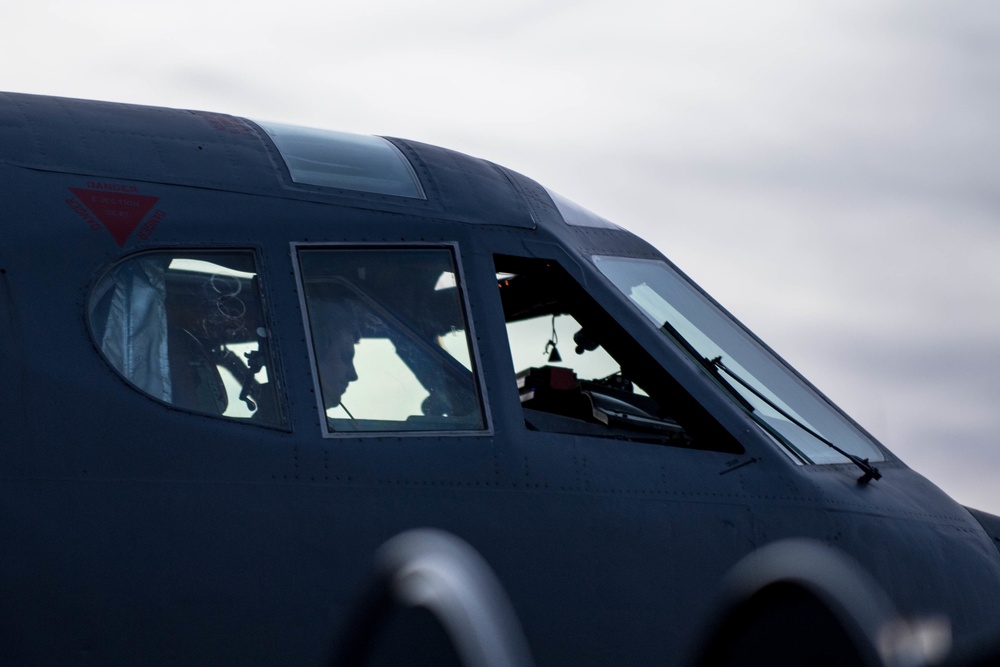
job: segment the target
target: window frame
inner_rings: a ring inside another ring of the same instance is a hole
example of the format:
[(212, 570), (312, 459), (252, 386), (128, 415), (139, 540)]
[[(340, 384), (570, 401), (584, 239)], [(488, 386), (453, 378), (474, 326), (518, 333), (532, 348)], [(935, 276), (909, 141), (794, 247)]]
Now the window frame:
[[(284, 432), (292, 431), (287, 395), (274, 344), (275, 332), (275, 320), (271, 310), (270, 299), (267, 293), (263, 254), (260, 248), (255, 246), (199, 246), (194, 247), (186, 246), (161, 246), (143, 249), (118, 256), (102, 267), (88, 286), (84, 303), (84, 314), (87, 331), (96, 352), (116, 378), (137, 393), (176, 412)], [(172, 261), (178, 259), (197, 259), (201, 256), (216, 256), (225, 254), (245, 254), (252, 258), (257, 280), (257, 297), (261, 315), (270, 342), (267, 361), (268, 384), (273, 384), (277, 422), (257, 421), (251, 418), (216, 413), (184, 406), (155, 395), (133, 381), (109, 359), (103, 349), (94, 325), (93, 312), (93, 301), (97, 287), (118, 267), (143, 256), (158, 255), (172, 255)]]
[[(290, 243), (290, 255), (298, 298), (302, 328), (301, 332), (307, 348), (310, 373), (322, 438), (343, 439), (457, 437), (489, 437), (494, 435), (494, 426), (488, 393), (482, 372), (483, 368), (469, 296), (468, 284), (460, 250), (460, 244), (456, 241), (426, 242), (347, 242), (298, 241)], [(469, 353), (484, 426), (479, 429), (344, 431), (330, 430), (320, 382), (318, 360), (309, 319), (299, 253), (301, 249), (316, 250), (379, 250), (389, 252), (396, 250), (446, 250), (451, 254), (463, 315), (467, 326), (466, 333), (470, 349)]]

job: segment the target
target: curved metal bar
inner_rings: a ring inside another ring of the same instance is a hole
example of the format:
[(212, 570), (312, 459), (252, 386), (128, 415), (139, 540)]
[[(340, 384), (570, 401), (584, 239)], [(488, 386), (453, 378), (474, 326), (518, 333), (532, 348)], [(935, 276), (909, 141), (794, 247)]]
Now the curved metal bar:
[[(762, 591), (776, 585), (790, 585), (808, 593), (836, 618), (866, 665), (882, 667), (915, 667), (936, 663), (949, 653), (951, 646), (950, 624), (946, 618), (935, 617), (915, 619), (902, 618), (889, 598), (878, 583), (852, 559), (820, 542), (807, 539), (787, 539), (767, 545), (750, 554), (736, 565), (724, 580), (710, 622), (704, 626), (707, 631), (698, 641), (692, 664), (699, 666), (712, 663), (704, 660), (706, 649), (724, 639), (721, 631), (730, 618)], [(775, 648), (777, 656), (783, 650), (778, 644)], [(789, 627), (788, 632), (795, 632), (795, 627)]]
[(431, 612), (444, 628), (464, 664), (470, 667), (532, 667), (533, 663), (525, 638), (509, 601), (493, 571), (479, 553), (467, 543), (452, 534), (437, 529), (417, 529), (402, 533), (386, 542), (376, 553), (376, 572), (361, 603), (348, 624), (344, 640), (331, 661), (332, 666), (345, 667), (363, 664), (378, 628), (395, 605), (424, 608)]

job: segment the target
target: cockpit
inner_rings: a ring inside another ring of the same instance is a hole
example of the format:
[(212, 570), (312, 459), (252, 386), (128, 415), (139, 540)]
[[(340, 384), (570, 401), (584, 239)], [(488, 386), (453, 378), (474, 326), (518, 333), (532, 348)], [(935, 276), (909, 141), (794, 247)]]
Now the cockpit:
[[(512, 255), (494, 255), (494, 269), (505, 329), (479, 332), (480, 345), (506, 342), (527, 430), (737, 452), (742, 448), (628, 331), (646, 321), (659, 331), (663, 343), (690, 357), (793, 459), (801, 463), (840, 463), (847, 459), (883, 460), (881, 452), (857, 427), (665, 261), (594, 255), (593, 266), (642, 317), (630, 324), (617, 321), (555, 261)], [(492, 428), (457, 245), (446, 244), (358, 246), (293, 243), (301, 307), (324, 437), (409, 433), (472, 434)], [(108, 362), (137, 389), (161, 401), (189, 411), (281, 428), (289, 425), (274, 376), (277, 365), (253, 251), (151, 251), (131, 256), (115, 264), (93, 288), (89, 312), (94, 339)]]
[[(475, 435), (493, 430), (493, 407), (485, 388), (481, 355), (483, 345), (510, 348), (509, 380), (516, 385), (526, 430), (730, 452), (742, 452), (742, 446), (660, 362), (665, 349), (698, 364), (706, 380), (733, 402), (794, 461), (805, 464), (885, 459), (877, 444), (665, 260), (583, 252), (584, 270), (609, 287), (602, 296), (630, 304), (631, 319), (615, 316), (556, 261), (525, 253), (472, 253), (473, 262), (493, 261), (473, 273), (494, 275), (502, 313), (488, 314), (490, 305), (470, 303), (461, 242), (401, 241), (397, 243), (290, 243), (298, 306), (323, 438), (408, 434)], [(280, 378), (282, 364), (264, 294), (257, 250), (151, 250), (127, 256), (113, 265), (92, 289), (88, 314), (95, 343), (109, 364), (135, 388), (163, 403), (188, 411), (282, 429), (291, 428)], [(293, 186), (323, 192), (355, 192), (393, 198), (391, 206), (433, 205), (412, 163), (396, 143), (377, 137), (361, 137), (265, 123), (260, 125), (274, 143)], [(547, 190), (547, 221), (579, 234), (598, 233), (627, 236), (620, 227)], [(528, 218), (496, 213), (497, 225), (533, 234), (538, 208)], [(636, 343), (635, 328), (652, 326), (658, 333), (655, 347)]]

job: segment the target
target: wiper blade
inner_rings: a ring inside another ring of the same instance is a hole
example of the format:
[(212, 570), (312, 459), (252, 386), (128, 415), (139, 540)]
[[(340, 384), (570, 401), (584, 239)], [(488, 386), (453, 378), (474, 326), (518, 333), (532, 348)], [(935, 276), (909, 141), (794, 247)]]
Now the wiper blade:
[(787, 412), (741, 376), (723, 363), (721, 356), (709, 359), (696, 350), (693, 345), (682, 336), (670, 322), (664, 322), (661, 329), (675, 339), (680, 346), (706, 368), (755, 419), (770, 432), (772, 428), (767, 426), (755, 413), (755, 408), (728, 380), (721, 375), (719, 371), (723, 372), (763, 401), (790, 422), (846, 458), (865, 473), (859, 479), (859, 483), (865, 484), (873, 480), (881, 479), (881, 472), (866, 459), (847, 452)]
[(750, 383), (723, 363), (721, 356), (706, 361), (714, 367), (725, 372), (726, 374), (770, 406), (790, 422), (846, 458), (856, 465), (864, 473), (858, 482), (864, 484), (874, 479), (881, 479), (882, 475), (878, 469), (870, 463), (868, 459), (847, 452), (790, 414), (765, 395)]

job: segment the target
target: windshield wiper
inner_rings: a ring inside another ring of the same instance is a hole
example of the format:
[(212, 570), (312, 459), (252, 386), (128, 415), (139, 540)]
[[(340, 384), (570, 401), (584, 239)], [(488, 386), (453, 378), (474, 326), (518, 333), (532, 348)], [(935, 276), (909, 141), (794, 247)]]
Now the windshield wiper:
[(867, 483), (873, 479), (878, 480), (882, 476), (879, 470), (870, 463), (868, 459), (847, 452), (787, 412), (723, 363), (720, 355), (706, 362), (721, 370), (770, 406), (790, 422), (835, 451), (848, 459), (864, 472), (858, 481), (863, 484)]
[(661, 326), (661, 330), (667, 333), (689, 354), (696, 360), (718, 380), (720, 384), (727, 388), (732, 396), (749, 412), (753, 413), (755, 409), (751, 403), (743, 396), (727, 381), (721, 375), (718, 368), (707, 358), (694, 348), (694, 346), (688, 341), (667, 321)]
[(880, 471), (866, 459), (847, 452), (824, 437), (782, 408), (737, 373), (724, 364), (720, 355), (710, 360), (701, 354), (667, 321), (660, 327), (679, 343), (693, 358), (701, 363), (748, 411), (755, 419), (771, 433), (772, 429), (762, 422), (755, 409), (746, 398), (739, 393), (718, 371), (722, 371), (756, 396), (794, 425), (843, 456), (862, 470), (863, 474), (858, 481), (863, 484), (882, 478)]

